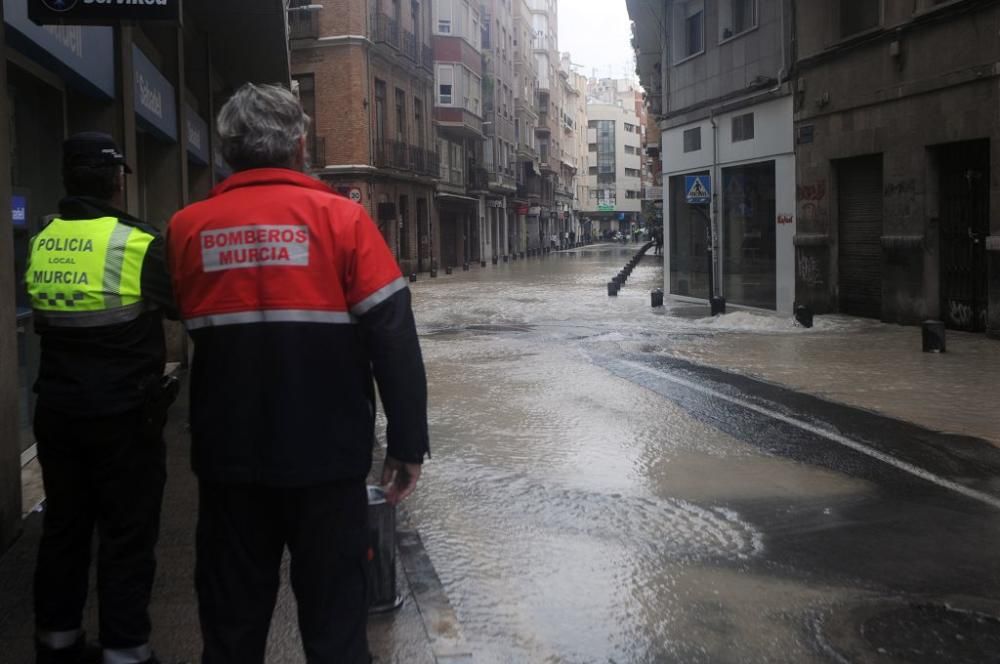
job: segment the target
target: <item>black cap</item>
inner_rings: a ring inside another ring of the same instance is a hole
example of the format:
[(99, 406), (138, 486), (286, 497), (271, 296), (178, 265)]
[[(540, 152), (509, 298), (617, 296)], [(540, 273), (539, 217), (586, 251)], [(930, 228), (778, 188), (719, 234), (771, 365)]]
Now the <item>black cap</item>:
[(130, 167), (126, 164), (124, 156), (111, 136), (100, 132), (82, 132), (72, 136), (64, 142), (63, 147), (64, 162), (66, 166), (87, 166), (96, 167), (112, 165), (123, 165), (125, 173), (132, 173)]

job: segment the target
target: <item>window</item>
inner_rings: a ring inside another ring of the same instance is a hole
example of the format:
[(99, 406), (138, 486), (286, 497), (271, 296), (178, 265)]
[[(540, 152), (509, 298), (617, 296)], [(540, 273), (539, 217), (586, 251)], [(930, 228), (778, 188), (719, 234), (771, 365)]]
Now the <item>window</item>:
[(589, 144), (588, 145), (588, 151), (594, 153), (598, 152), (598, 147), (597, 143), (591, 143)]
[(719, 21), (720, 39), (724, 40), (752, 29), (757, 26), (757, 0), (724, 0), (720, 5)]
[(375, 81), (375, 137), (377, 141), (381, 143), (385, 138), (385, 131), (386, 95), (387, 95), (385, 82), (377, 79)]
[(732, 143), (754, 139), (754, 113), (749, 113), (743, 115), (732, 117)]
[(454, 69), (452, 65), (438, 65), (437, 70), (438, 105), (445, 106), (451, 106), (454, 102), (454, 96), (453, 92), (454, 86)]
[(425, 137), (423, 115), (423, 103), (421, 99), (414, 97), (414, 115), (417, 143), (417, 147), (424, 148), (425, 144)]
[(701, 128), (699, 127), (698, 127), (683, 131), (683, 150), (685, 153), (694, 152), (701, 150)]
[(395, 91), (396, 132), (396, 140), (402, 142), (406, 141), (406, 92), (398, 88)]
[(437, 32), (441, 34), (452, 34), (452, 22), (453, 18), (452, 11), (452, 0), (437, 0), (434, 4), (437, 16)]
[(626, 177), (640, 177), (641, 175), (640, 171), (636, 169), (625, 168), (625, 173)]
[(595, 166), (591, 166), (593, 167), (589, 167), (588, 174), (592, 176), (597, 176), (598, 174), (598, 168)]
[(840, 37), (844, 38), (878, 27), (881, 21), (881, 0), (840, 0), (839, 4), (840, 16)]
[(634, 155), (637, 154), (637, 150), (634, 146), (626, 145), (625, 148), (625, 153), (630, 155)]

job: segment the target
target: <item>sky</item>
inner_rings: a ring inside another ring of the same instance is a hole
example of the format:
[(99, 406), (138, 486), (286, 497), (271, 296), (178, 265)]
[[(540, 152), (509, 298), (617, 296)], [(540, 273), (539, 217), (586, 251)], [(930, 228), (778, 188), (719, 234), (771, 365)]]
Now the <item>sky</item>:
[(559, 18), (559, 47), (562, 52), (570, 52), (573, 63), (582, 66), (581, 72), (588, 76), (592, 76), (595, 68), (599, 77), (634, 78), (634, 57), (630, 42), (632, 34), (625, 0), (560, 0), (558, 4)]

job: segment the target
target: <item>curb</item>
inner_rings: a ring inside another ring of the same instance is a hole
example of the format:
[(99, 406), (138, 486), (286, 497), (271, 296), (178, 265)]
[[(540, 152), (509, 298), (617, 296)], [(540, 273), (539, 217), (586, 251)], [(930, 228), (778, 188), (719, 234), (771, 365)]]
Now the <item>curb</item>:
[(429, 641), (431, 652), (437, 663), (444, 664), (471, 664), (473, 660), (472, 652), (466, 641), (456, 614), (448, 599), (438, 575), (407, 510), (400, 505), (397, 515), (397, 549), (410, 591)]

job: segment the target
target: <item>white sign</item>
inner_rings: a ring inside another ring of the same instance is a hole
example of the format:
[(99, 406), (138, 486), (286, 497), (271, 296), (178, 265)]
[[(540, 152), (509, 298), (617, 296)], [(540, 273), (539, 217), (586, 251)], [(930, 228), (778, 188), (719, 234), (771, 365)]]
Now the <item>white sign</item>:
[(349, 199), (356, 203), (361, 203), (362, 199), (362, 191), (358, 188), (350, 188), (348, 195)]

